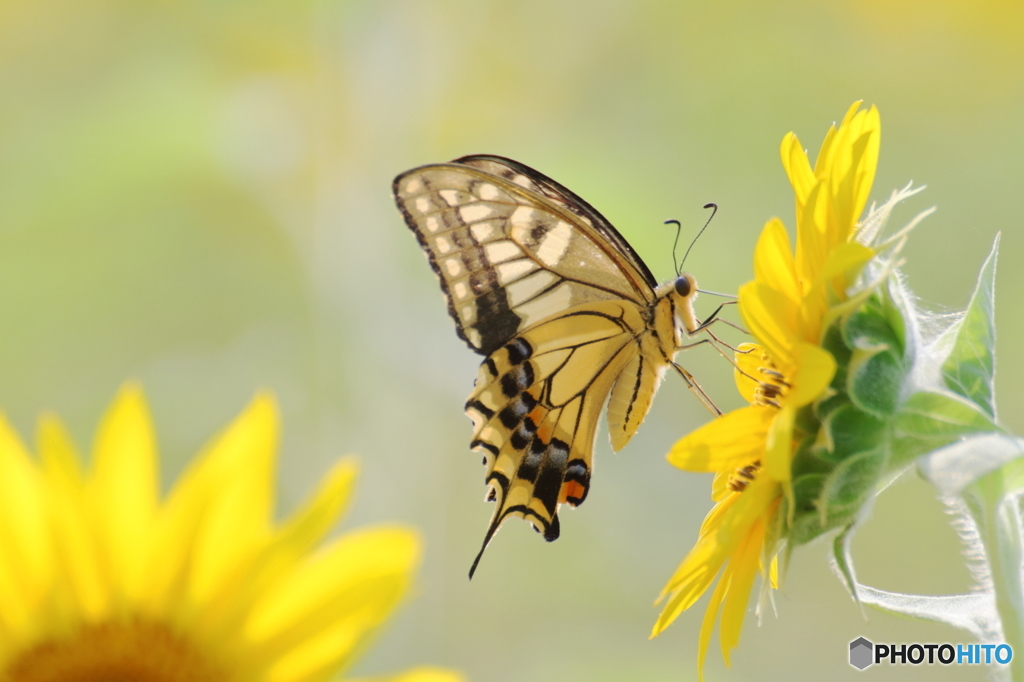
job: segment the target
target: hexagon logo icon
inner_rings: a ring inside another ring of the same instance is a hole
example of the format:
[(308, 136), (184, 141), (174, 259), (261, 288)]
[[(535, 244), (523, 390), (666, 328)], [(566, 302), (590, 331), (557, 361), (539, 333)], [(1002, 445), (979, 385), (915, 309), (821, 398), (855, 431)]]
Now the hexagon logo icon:
[(873, 664), (873, 643), (862, 636), (850, 642), (849, 663), (859, 670), (863, 670)]

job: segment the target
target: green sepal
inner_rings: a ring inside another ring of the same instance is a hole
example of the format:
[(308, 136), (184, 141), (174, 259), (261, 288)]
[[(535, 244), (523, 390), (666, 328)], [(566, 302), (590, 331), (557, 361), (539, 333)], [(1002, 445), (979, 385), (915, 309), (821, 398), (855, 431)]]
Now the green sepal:
[(897, 408), (906, 374), (903, 345), (903, 326), (899, 312), (886, 295), (884, 286), (881, 292), (871, 297), (856, 311), (845, 319), (842, 325), (842, 337), (851, 354), (846, 374), (845, 388), (852, 402), (861, 410), (883, 419), (892, 415)]
[(874, 450), (885, 436), (885, 422), (859, 409), (851, 403), (847, 403), (830, 412), (821, 422), (818, 444), (824, 436), (828, 445), (827, 449), (819, 446), (816, 452), (821, 458), (829, 462), (838, 463), (857, 453), (869, 450)]
[(868, 298), (863, 305), (845, 319), (842, 325), (842, 335), (845, 346), (850, 349), (883, 345), (895, 348), (902, 348), (902, 343), (899, 336), (893, 328), (891, 320), (885, 309), (887, 305), (878, 294)]
[(854, 526), (851, 524), (837, 534), (833, 541), (832, 549), (833, 557), (833, 569), (838, 575), (854, 601), (860, 606), (860, 586), (856, 578), (850, 547), (853, 535)]
[(902, 351), (885, 344), (878, 345), (854, 350), (848, 371), (848, 392), (853, 403), (862, 410), (881, 419), (891, 416), (897, 409), (906, 372), (902, 357)]
[(881, 447), (874, 450), (860, 452), (845, 459), (827, 476), (818, 502), (821, 527), (834, 528), (853, 520), (864, 503), (874, 493), (876, 485), (886, 470), (887, 458), (885, 449)]
[(962, 319), (945, 332), (938, 345), (952, 337), (952, 349), (942, 365), (943, 380), (949, 389), (978, 405), (993, 420), (997, 419), (994, 397), (995, 337), (994, 307), (996, 263), (1000, 239), (998, 234), (990, 252), (979, 273), (978, 280), (969, 305)]

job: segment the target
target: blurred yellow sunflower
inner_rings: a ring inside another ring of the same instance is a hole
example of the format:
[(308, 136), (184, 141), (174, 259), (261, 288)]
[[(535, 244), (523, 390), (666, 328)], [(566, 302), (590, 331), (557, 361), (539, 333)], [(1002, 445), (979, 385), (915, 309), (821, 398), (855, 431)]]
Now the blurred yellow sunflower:
[[(278, 418), (272, 397), (261, 395), (191, 463), (164, 500), (160, 500), (155, 434), (141, 390), (129, 385), (120, 392), (97, 430), (90, 473), (83, 473), (78, 454), (57, 418), (41, 418), (38, 434), (39, 460), (35, 462), (6, 421), (0, 418), (0, 682), (94, 682), (101, 679), (140, 682), (300, 682), (329, 679), (348, 666), (406, 592), (420, 557), (420, 541), (413, 531), (395, 525), (359, 530), (320, 544), (349, 500), (357, 470), (352, 460), (342, 460), (327, 474), (313, 498), (283, 523), (273, 523)], [(462, 677), (439, 669), (416, 669), (394, 678), (403, 682), (455, 682)]]
[(813, 169), (795, 134), (789, 133), (782, 142), (781, 157), (796, 197), (796, 248), (794, 253), (785, 227), (779, 219), (771, 219), (763, 229), (754, 253), (754, 280), (739, 288), (739, 305), (742, 318), (757, 344), (743, 344), (738, 352), (736, 378), (739, 391), (750, 404), (713, 421), (676, 443), (667, 457), (672, 464), (687, 471), (716, 473), (711, 496), (716, 504), (703, 523), (697, 543), (667, 583), (657, 603), (666, 602), (651, 635), (656, 636), (682, 612), (694, 604), (719, 576), (701, 627), (697, 668), (702, 671), (713, 628), (720, 614), (720, 641), (725, 662), (738, 641), (755, 573), (767, 574), (773, 588), (777, 582), (777, 555), (784, 540), (783, 526), (793, 507), (784, 504), (791, 495), (790, 471), (798, 410), (825, 396), (837, 367), (834, 357), (822, 347), (823, 329), (847, 297), (847, 293), (863, 266), (876, 254), (873, 249), (857, 241), (857, 223), (870, 193), (879, 154), (880, 121), (877, 109), (861, 110), (859, 101), (851, 106), (841, 124), (828, 131)]

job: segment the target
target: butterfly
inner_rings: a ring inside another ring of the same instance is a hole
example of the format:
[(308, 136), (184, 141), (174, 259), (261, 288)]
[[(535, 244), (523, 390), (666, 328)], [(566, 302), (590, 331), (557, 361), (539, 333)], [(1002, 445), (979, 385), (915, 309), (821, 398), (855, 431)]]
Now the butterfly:
[(718, 411), (688, 372), (673, 361), (690, 336), (706, 328), (717, 311), (701, 324), (692, 310), (698, 287), (689, 273), (659, 285), (647, 266), (620, 234), (593, 206), (555, 181), (521, 163), (498, 156), (474, 154), (443, 164), (421, 166), (398, 175), (393, 182), (393, 198), (436, 272), (458, 334), (473, 350), (485, 357), (464, 409), (473, 422), (472, 449), (483, 454), (487, 499), (496, 505), (481, 548), (470, 569), (471, 579), (490, 540), (508, 516), (524, 517), (550, 542), (559, 537), (558, 506), (583, 504), (589, 490), (597, 425), (605, 403), (612, 447), (617, 452), (629, 442), (648, 412), (655, 392), (667, 369), (673, 366), (713, 413)]

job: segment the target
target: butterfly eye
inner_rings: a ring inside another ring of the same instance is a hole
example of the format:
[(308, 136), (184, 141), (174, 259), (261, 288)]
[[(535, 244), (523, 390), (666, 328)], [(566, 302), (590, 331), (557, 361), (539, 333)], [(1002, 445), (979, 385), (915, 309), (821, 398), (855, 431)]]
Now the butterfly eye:
[(691, 292), (691, 283), (689, 277), (684, 275), (679, 277), (675, 280), (674, 287), (677, 294), (685, 298), (689, 296)]

